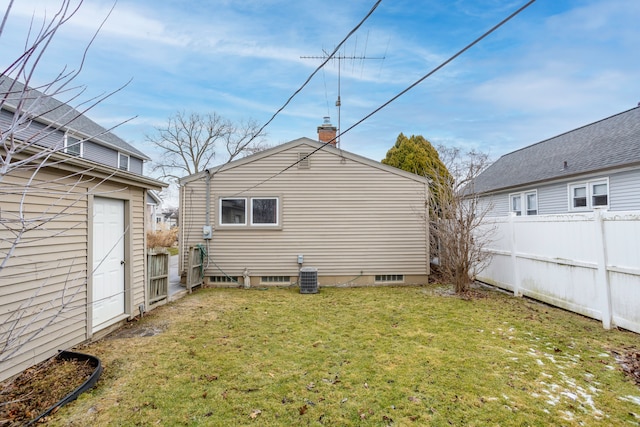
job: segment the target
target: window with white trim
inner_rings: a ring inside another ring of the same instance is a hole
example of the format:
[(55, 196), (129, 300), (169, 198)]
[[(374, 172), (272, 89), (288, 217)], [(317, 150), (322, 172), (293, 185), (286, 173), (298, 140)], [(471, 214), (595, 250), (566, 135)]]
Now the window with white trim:
[(609, 198), (608, 191), (609, 187), (607, 178), (603, 180), (597, 180), (579, 183), (574, 183), (569, 185), (570, 210), (589, 210), (598, 207), (608, 207), (609, 203)]
[(520, 194), (513, 194), (515, 195), (510, 195), (510, 202), (511, 200), (510, 207), (511, 205), (510, 211), (514, 213), (518, 216), (522, 216), (522, 198)]
[(219, 198), (219, 224), (223, 226), (234, 226), (238, 225), (243, 226), (249, 225), (255, 227), (276, 226), (280, 226), (279, 197), (273, 197), (229, 198)]
[(525, 193), (526, 201), (526, 214), (529, 215), (537, 215), (537, 193), (535, 192), (531, 192), (529, 193)]
[(73, 156), (82, 157), (82, 147), (83, 145), (81, 140), (77, 138), (71, 136), (65, 133), (64, 138), (64, 152), (68, 154)]
[(251, 198), (251, 225), (278, 225), (278, 198)]
[(516, 216), (520, 216), (525, 215), (529, 216), (538, 214), (537, 201), (537, 190), (519, 193), (510, 194), (510, 212), (516, 213)]
[(118, 168), (122, 170), (127, 171), (129, 170), (129, 156), (123, 153), (118, 153)]
[(246, 198), (222, 198), (220, 201), (220, 211), (219, 216), (221, 225), (247, 225), (246, 214)]

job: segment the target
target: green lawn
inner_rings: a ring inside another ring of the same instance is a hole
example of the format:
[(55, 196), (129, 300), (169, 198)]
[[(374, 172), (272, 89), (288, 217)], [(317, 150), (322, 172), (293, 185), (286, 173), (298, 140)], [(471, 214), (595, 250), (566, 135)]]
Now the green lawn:
[(99, 356), (106, 370), (96, 388), (60, 410), (52, 419), (52, 425), (151, 425), (274, 426), (313, 425), (403, 426), (407, 425), (462, 426), (579, 426), (639, 425), (640, 389), (624, 376), (611, 352), (640, 346), (639, 335), (623, 331), (603, 331), (600, 322), (496, 291), (481, 291), (478, 299), (464, 300), (436, 286), (419, 287), (324, 288), (316, 295), (302, 295), (295, 289), (204, 289), (159, 309), (115, 335), (78, 350)]

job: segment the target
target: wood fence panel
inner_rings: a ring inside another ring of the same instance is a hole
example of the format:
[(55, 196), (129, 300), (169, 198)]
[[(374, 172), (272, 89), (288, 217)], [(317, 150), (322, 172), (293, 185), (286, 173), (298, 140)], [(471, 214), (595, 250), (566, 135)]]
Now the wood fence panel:
[(169, 253), (159, 253), (147, 252), (148, 280), (147, 288), (148, 292), (148, 303), (151, 305), (161, 301), (167, 299), (168, 295), (169, 277)]
[(203, 249), (197, 246), (195, 247), (191, 247), (189, 248), (187, 268), (187, 278), (186, 287), (188, 292), (191, 293), (193, 287), (202, 285), (203, 281), (203, 277), (204, 267), (203, 262), (204, 258), (203, 253)]

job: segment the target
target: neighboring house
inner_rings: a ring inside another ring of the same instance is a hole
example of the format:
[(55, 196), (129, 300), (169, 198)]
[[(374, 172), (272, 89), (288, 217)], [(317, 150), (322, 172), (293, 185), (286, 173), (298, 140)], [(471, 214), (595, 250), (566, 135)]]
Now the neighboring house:
[(482, 200), (490, 206), (489, 216), (506, 216), (510, 211), (518, 215), (540, 215), (591, 211), (595, 208), (604, 208), (610, 211), (621, 211), (640, 210), (640, 106), (615, 115), (505, 155), (480, 174), (475, 181), (473, 191), (482, 196)]
[(162, 203), (161, 198), (153, 191), (148, 191), (146, 198), (146, 221), (145, 223), (146, 231), (155, 231), (158, 229), (157, 224), (162, 222), (158, 220), (161, 219), (160, 207)]
[[(185, 261), (187, 248), (202, 244), (208, 249), (204, 275), (207, 284), (236, 286), (248, 280), (251, 286), (278, 285), (297, 285), (300, 267), (316, 267), (319, 286), (344, 286), (427, 283), (429, 271), (429, 240), (426, 203), (428, 184), (427, 179), (307, 138), (300, 138), (244, 158), (180, 179), (180, 231), (181, 271), (186, 269)], [(212, 229), (210, 240), (204, 238), (203, 232)], [(324, 125), (318, 128), (322, 142), (324, 130)]]
[(477, 276), (478, 280), (554, 305), (600, 320), (605, 328), (619, 326), (640, 333), (640, 301), (637, 297), (640, 280), (640, 262), (637, 238), (640, 233), (640, 106), (505, 155), (483, 172), (474, 183), (482, 211), (490, 209), (480, 229), (492, 236), (483, 249), (491, 259)]
[(159, 212), (156, 218), (157, 225), (163, 230), (167, 230), (178, 226), (178, 211), (173, 208), (169, 208), (160, 212)]
[[(12, 163), (39, 153), (48, 153), (48, 160), (24, 165), (0, 176), (0, 380), (10, 377), (64, 349), (103, 335), (124, 321), (138, 315), (147, 308), (145, 240), (146, 204), (148, 190), (159, 190), (166, 184), (142, 175), (146, 155), (67, 105), (1, 75), (0, 80), (0, 133), (6, 143), (16, 142), (25, 148), (13, 158)], [(18, 127), (13, 119), (24, 115), (28, 110), (27, 121)]]

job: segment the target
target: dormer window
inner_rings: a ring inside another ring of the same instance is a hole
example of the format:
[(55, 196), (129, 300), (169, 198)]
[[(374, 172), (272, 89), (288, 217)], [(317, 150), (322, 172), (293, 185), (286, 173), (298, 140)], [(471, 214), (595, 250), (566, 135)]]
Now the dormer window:
[(65, 133), (64, 140), (64, 151), (65, 153), (73, 156), (82, 157), (83, 147), (82, 141), (79, 139)]
[(127, 171), (129, 170), (129, 156), (125, 154), (121, 153), (119, 153), (118, 160), (118, 168), (122, 170)]

